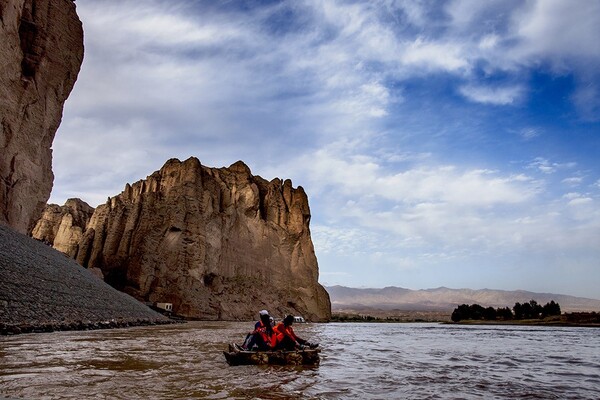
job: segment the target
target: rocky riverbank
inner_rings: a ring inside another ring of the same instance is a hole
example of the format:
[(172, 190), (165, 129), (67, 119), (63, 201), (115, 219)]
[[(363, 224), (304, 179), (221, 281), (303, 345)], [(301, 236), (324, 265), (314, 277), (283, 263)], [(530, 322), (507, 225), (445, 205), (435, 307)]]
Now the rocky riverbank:
[(0, 334), (15, 334), (33, 332), (47, 332), (59, 330), (77, 330), (100, 329), (145, 325), (166, 324), (175, 322), (149, 308), (125, 293), (120, 292), (108, 285), (71, 259), (43, 243), (18, 233), (6, 226), (0, 224)]

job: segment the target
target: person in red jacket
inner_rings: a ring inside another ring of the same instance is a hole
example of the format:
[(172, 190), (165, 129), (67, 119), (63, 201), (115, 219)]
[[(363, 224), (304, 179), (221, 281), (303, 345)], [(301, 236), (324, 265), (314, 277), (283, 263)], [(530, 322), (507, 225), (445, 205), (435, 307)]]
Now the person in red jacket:
[(276, 349), (288, 350), (303, 349), (307, 347), (316, 348), (319, 344), (314, 344), (307, 341), (297, 336), (293, 330), (292, 325), (294, 321), (294, 317), (291, 315), (287, 315), (282, 322), (275, 326), (275, 331), (277, 338)]
[(261, 319), (255, 324), (255, 329), (247, 336), (242, 349), (247, 350), (254, 350), (265, 351), (272, 350), (275, 348), (277, 341), (277, 336), (274, 331), (271, 322), (271, 318), (266, 310), (262, 310), (259, 314)]

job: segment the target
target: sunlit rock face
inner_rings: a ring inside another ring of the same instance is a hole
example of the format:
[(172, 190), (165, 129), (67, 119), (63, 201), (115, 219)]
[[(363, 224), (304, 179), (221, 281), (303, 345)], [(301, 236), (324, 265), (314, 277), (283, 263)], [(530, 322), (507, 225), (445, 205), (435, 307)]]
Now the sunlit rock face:
[(29, 232), (40, 215), (50, 194), (53, 182), (51, 145), (62, 117), (63, 105), (74, 85), (83, 59), (83, 36), (82, 25), (76, 13), (74, 1), (68, 0), (0, 0), (0, 223), (5, 223), (22, 233)]
[(79, 245), (82, 240), (85, 229), (95, 209), (79, 199), (68, 199), (63, 207), (53, 204), (48, 205), (44, 210), (41, 217), (37, 222), (31, 234), (33, 238), (52, 244), (54, 248), (64, 253), (70, 257), (75, 258), (79, 249)]
[(143, 301), (172, 302), (175, 313), (192, 318), (238, 320), (254, 319), (259, 309), (266, 308), (274, 315), (281, 317), (288, 313), (299, 315), (313, 321), (323, 321), (331, 318), (329, 295), (318, 282), (318, 266), (309, 230), (310, 212), (307, 195), (301, 187), (293, 188), (290, 180), (274, 179), (270, 182), (252, 174), (244, 163), (238, 162), (227, 168), (211, 168), (204, 166), (194, 157), (182, 162), (172, 158), (162, 168), (145, 179), (125, 187), (124, 191), (96, 209), (88, 225), (75, 257), (85, 267), (101, 270), (106, 281), (115, 287)]

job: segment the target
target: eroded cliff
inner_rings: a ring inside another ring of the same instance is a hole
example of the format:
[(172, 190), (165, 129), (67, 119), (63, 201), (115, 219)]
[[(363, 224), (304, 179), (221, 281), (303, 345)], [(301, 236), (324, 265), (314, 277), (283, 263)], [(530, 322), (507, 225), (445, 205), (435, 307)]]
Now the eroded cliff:
[(74, 85), (83, 59), (83, 36), (82, 25), (75, 11), (75, 4), (70, 0), (0, 0), (0, 223), (6, 223), (18, 231), (24, 233), (28, 232), (39, 217), (51, 192), (53, 182), (51, 146), (62, 117), (63, 105)]
[(323, 321), (331, 318), (329, 295), (318, 282), (318, 266), (309, 230), (310, 212), (307, 195), (301, 187), (293, 188), (291, 180), (274, 179), (270, 182), (252, 174), (244, 163), (238, 162), (227, 168), (210, 168), (202, 165), (198, 159), (191, 158), (183, 162), (172, 158), (162, 168), (145, 179), (126, 186), (124, 191), (96, 209), (88, 224), (75, 257), (80, 264), (88, 268), (101, 271), (108, 283), (142, 301), (172, 302), (175, 313), (193, 318), (237, 320), (254, 318), (259, 308), (267, 308), (273, 315), (280, 316), (289, 313), (302, 315), (312, 321)]
[(64, 205), (60, 206), (52, 204), (45, 208), (41, 217), (37, 222), (31, 234), (31, 236), (46, 243), (51, 243), (53, 247), (72, 258), (76, 257), (83, 234), (95, 209), (79, 199), (68, 199)]

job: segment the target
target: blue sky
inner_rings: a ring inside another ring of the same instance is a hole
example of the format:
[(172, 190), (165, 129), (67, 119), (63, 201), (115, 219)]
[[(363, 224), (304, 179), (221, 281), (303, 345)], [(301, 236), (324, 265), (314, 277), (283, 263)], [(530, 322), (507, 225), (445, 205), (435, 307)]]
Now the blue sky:
[(145, 178), (171, 158), (198, 157), (205, 166), (222, 167), (243, 159), (257, 176), (288, 178), (308, 192), (312, 215), (311, 230), (319, 263), (321, 283), (360, 287), (398, 286), (415, 289), (438, 287), (516, 289), (600, 297), (600, 0), (478, 1), (346, 1), (326, 0), (268, 1), (154, 1), (78, 0), (76, 4), (85, 32), (85, 59), (53, 146), (55, 183), (50, 201), (61, 204), (69, 197), (79, 197), (94, 206), (119, 193), (126, 183)]

